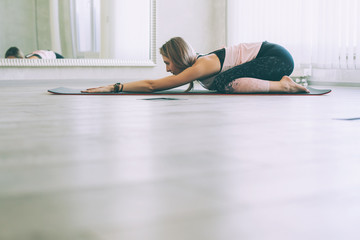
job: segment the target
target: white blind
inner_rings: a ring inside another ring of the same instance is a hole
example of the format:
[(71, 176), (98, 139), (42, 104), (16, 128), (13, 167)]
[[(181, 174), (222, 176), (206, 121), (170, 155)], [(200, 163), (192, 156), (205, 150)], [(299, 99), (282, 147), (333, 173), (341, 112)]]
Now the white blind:
[(270, 42), (281, 44), (291, 52), (294, 58), (297, 67), (337, 68), (347, 69), (360, 69), (360, 1), (356, 0), (228, 0), (228, 44), (230, 45), (242, 42), (257, 42), (266, 40)]

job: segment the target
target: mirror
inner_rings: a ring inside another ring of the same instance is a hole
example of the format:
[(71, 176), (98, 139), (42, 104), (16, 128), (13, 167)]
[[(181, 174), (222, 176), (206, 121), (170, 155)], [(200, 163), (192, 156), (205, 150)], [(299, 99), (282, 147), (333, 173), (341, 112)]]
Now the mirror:
[[(156, 0), (0, 0), (0, 12), (2, 20), (0, 24), (1, 39), (0, 44), (0, 66), (154, 66), (156, 57)], [(50, 50), (62, 55), (65, 59), (4, 59), (6, 50), (13, 46), (18, 47), (25, 55), (37, 50)]]

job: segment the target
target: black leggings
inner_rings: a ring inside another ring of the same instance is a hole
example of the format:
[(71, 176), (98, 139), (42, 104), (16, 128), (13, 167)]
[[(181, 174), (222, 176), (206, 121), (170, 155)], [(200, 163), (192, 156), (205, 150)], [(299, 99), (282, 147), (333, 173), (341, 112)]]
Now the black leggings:
[(283, 76), (289, 76), (293, 72), (294, 68), (294, 63), (293, 59), (291, 55), (286, 49), (279, 45), (266, 42), (263, 43), (257, 56), (254, 60), (245, 63), (234, 67), (217, 75), (214, 81), (214, 85), (217, 91), (225, 93), (229, 91), (229, 84), (231, 87), (231, 82), (239, 78), (253, 78), (265, 80), (276, 81), (280, 81)]
[(56, 52), (54, 52), (56, 56), (56, 59), (64, 59), (64, 57), (58, 53)]

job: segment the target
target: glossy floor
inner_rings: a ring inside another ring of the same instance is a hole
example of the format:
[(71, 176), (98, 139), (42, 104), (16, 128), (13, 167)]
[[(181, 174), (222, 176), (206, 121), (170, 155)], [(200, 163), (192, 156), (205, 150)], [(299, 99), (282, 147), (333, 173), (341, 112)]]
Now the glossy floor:
[(170, 96), (176, 100), (143, 100), (153, 96), (59, 96), (47, 94), (46, 89), (62, 86), (79, 87), (97, 86), (100, 82), (40, 81), (0, 81), (0, 158), (0, 240), (37, 239), (67, 240), (71, 239), (102, 240), (218, 240), (241, 239), (251, 240), (276, 239), (306, 240), (313, 239), (360, 239), (360, 120), (340, 120), (360, 117), (360, 89), (335, 87), (330, 95), (320, 96)]

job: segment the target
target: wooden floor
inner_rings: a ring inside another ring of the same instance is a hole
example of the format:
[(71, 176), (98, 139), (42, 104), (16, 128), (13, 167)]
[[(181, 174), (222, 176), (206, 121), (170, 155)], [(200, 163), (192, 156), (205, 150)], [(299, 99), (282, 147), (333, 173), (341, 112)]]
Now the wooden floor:
[(360, 120), (338, 120), (345, 118), (360, 118), (360, 89), (335, 87), (331, 94), (323, 96), (176, 96), (177, 100), (145, 100), (150, 96), (59, 96), (47, 94), (47, 89), (63, 86), (85, 88), (99, 85), (99, 82), (41, 81), (0, 81), (0, 240), (7, 240), (120, 240), (280, 240), (285, 239), (298, 240), (351, 240), (360, 239)]

